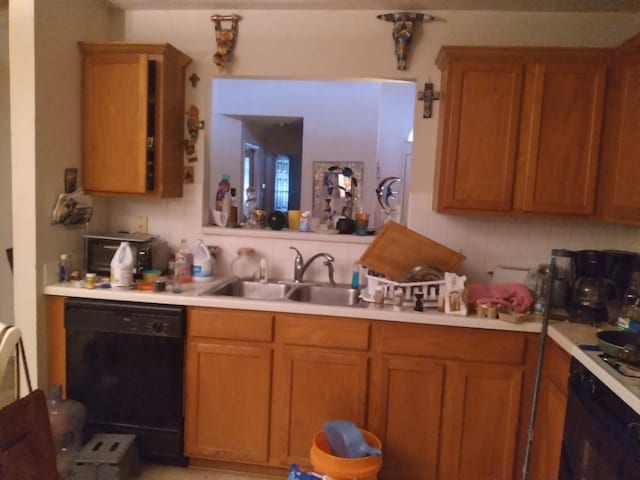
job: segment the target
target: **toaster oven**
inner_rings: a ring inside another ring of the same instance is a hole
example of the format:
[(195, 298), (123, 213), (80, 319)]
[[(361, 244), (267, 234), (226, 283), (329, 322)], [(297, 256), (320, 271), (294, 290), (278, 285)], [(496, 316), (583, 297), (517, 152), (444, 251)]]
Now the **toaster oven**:
[(112, 234), (84, 234), (85, 264), (86, 271), (95, 273), (100, 276), (109, 277), (111, 261), (121, 242), (126, 241), (130, 244), (134, 258), (134, 278), (142, 278), (143, 271), (153, 269), (163, 272), (167, 269), (169, 258), (169, 249), (166, 242), (153, 235), (136, 233), (132, 234), (126, 233), (116, 233)]

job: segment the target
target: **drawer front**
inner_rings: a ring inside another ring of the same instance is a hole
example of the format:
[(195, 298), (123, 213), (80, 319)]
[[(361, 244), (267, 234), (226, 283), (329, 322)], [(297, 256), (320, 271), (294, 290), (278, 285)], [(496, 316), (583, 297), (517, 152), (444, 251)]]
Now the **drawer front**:
[(194, 307), (188, 309), (188, 337), (200, 336), (211, 338), (270, 342), (273, 338), (273, 326), (274, 314), (270, 312), (226, 309), (202, 308)]
[(416, 355), (447, 360), (474, 361), (518, 365), (525, 364), (526, 343), (526, 334), (515, 332), (506, 332), (466, 328), (446, 327), (427, 325), (395, 325), (388, 322), (374, 322), (373, 341), (374, 349), (386, 353), (393, 353), (405, 355)]
[(356, 350), (368, 350), (370, 342), (370, 322), (366, 320), (311, 315), (277, 314), (276, 335), (277, 340), (285, 344)]

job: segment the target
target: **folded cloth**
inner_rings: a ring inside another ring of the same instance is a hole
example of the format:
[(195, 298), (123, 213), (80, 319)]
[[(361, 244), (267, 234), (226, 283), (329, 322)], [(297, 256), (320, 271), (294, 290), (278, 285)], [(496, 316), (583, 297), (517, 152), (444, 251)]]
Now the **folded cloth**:
[(466, 295), (468, 304), (485, 303), (492, 303), (504, 306), (517, 313), (524, 313), (529, 310), (533, 301), (532, 295), (526, 285), (517, 283), (509, 283), (507, 284), (488, 285), (480, 284), (470, 284), (467, 289)]

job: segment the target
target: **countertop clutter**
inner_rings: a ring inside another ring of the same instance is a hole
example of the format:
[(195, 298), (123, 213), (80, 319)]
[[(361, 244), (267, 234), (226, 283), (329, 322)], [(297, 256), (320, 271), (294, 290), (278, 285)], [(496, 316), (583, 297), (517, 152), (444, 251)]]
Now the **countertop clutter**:
[[(143, 291), (124, 288), (96, 289), (79, 288), (70, 283), (51, 284), (45, 288), (45, 294), (66, 297), (87, 298), (160, 304), (278, 312), (356, 318), (420, 324), (536, 333), (541, 331), (541, 321), (528, 321), (517, 323), (473, 316), (456, 316), (439, 313), (434, 309), (425, 309), (424, 313), (405, 308), (400, 311), (394, 310), (391, 305), (386, 305), (382, 308), (375, 308), (373, 304), (361, 302), (358, 306), (346, 306), (324, 305), (276, 300), (247, 299), (236, 297), (201, 295), (206, 291), (224, 283), (229, 279), (217, 279), (210, 282), (204, 282), (185, 284), (182, 293)], [(626, 377), (614, 370), (598, 357), (598, 353), (580, 348), (584, 345), (597, 345), (596, 334), (598, 330), (590, 325), (552, 320), (549, 325), (548, 336), (590, 370), (604, 383), (637, 412), (640, 413), (640, 378)]]

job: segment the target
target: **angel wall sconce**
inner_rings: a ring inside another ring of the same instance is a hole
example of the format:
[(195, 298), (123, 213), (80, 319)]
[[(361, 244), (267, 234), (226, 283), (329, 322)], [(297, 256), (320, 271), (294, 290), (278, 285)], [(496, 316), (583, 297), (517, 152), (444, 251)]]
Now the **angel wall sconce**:
[[(238, 23), (242, 18), (238, 15), (234, 14), (230, 15), (223, 15), (213, 14), (210, 19), (214, 22), (215, 33), (215, 37), (217, 48), (213, 58), (214, 62), (217, 66), (220, 72), (224, 71), (226, 64), (230, 63), (238, 32)], [(230, 22), (229, 28), (223, 28), (223, 22)]]
[(414, 26), (417, 22), (432, 21), (435, 17), (422, 13), (398, 12), (394, 13), (376, 15), (378, 19), (393, 22), (392, 36), (394, 41), (397, 66), (397, 70), (406, 70), (407, 66), (407, 58), (414, 31)]

